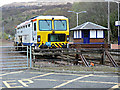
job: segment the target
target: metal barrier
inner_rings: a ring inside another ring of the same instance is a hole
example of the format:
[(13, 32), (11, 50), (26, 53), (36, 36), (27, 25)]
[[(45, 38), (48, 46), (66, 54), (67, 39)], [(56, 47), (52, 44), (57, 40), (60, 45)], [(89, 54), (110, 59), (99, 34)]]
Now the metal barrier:
[[(0, 66), (1, 70), (14, 70), (27, 69), (29, 65), (28, 54), (28, 46), (0, 46), (0, 50), (1, 48), (0, 53), (2, 57), (0, 57)], [(17, 51), (16, 48), (25, 48), (25, 49), (21, 51)]]

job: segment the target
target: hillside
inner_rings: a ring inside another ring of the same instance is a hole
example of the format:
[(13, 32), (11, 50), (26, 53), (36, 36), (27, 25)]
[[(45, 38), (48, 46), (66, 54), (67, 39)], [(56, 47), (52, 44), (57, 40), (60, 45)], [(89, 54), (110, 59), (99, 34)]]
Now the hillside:
[(2, 7), (2, 20), (4, 21), (5, 31), (6, 33), (10, 33), (10, 34), (14, 35), (15, 31), (14, 32), (14, 27), (24, 21), (27, 20), (32, 17), (40, 15), (47, 15), (49, 14), (45, 13), (46, 11), (51, 10), (52, 10), (59, 7), (59, 8), (63, 9), (65, 8), (67, 10), (73, 6), (69, 3), (70, 4), (66, 4), (60, 5), (62, 4), (58, 5), (45, 5), (41, 6), (33, 5), (28, 6), (24, 5), (20, 6), (14, 6), (13, 4), (13, 8), (10, 4), (8, 9), (8, 5), (6, 8), (6, 6)]
[[(2, 7), (2, 19), (4, 22), (5, 28), (5, 32), (7, 33), (11, 33), (9, 34), (14, 35), (15, 31), (14, 32), (14, 27), (20, 23), (34, 16), (43, 15), (63, 15), (69, 18), (70, 20), (70, 28), (72, 28), (76, 26), (76, 14), (72, 13), (68, 13), (67, 11), (69, 10), (78, 11), (86, 11), (88, 12), (83, 14), (79, 14), (79, 24), (81, 24), (88, 21), (105, 26), (106, 28), (107, 26), (107, 3), (103, 2), (73, 2), (75, 3), (69, 2), (71, 3), (67, 2), (63, 3), (60, 2), (56, 4), (55, 2), (49, 2), (46, 4), (41, 4), (33, 2), (34, 3), (30, 2), (31, 3), (13, 3), (9, 5), (6, 5)], [(117, 19), (117, 4), (115, 3), (111, 3), (110, 6), (111, 12), (110, 17), (111, 23), (111, 38), (114, 42), (116, 40), (117, 42), (117, 27), (114, 26), (114, 24)], [(107, 32), (106, 35), (107, 37)]]

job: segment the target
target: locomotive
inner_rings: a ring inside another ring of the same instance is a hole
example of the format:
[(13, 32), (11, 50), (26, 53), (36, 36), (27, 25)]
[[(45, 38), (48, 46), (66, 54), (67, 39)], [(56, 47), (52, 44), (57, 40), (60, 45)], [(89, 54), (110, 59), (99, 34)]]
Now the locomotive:
[(16, 31), (14, 43), (15, 46), (31, 46), (37, 48), (67, 48), (68, 43), (69, 39), (69, 22), (67, 17), (63, 16), (36, 16), (32, 18), (31, 18), (28, 20), (16, 26)]

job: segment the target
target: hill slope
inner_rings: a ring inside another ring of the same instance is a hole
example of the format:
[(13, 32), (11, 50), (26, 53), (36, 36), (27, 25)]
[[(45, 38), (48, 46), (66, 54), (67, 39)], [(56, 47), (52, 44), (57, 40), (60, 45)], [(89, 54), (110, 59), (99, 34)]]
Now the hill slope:
[[(79, 14), (79, 24), (81, 24), (88, 21), (105, 26), (106, 28), (107, 26), (107, 3), (103, 2), (76, 2), (72, 4), (73, 3), (66, 3), (62, 4), (60, 3), (56, 5), (53, 5), (56, 3), (49, 5), (50, 4), (44, 5), (36, 5), (34, 1), (33, 5), (32, 3), (27, 5), (28, 4), (24, 3), (18, 5), (18, 3), (14, 4), (16, 5), (11, 5), (3, 6), (2, 9), (2, 19), (4, 22), (5, 28), (5, 32), (7, 33), (11, 33), (9, 34), (14, 35), (15, 31), (14, 32), (14, 27), (20, 23), (34, 16), (43, 15), (63, 15), (69, 18), (70, 20), (70, 28), (75, 27), (76, 25), (76, 14), (72, 13), (69, 13), (66, 11), (71, 10), (79, 12), (77, 11), (87, 11), (87, 13), (82, 14), (84, 13)], [(112, 41), (117, 40), (117, 28), (114, 24), (117, 19), (117, 4), (115, 3), (111, 3), (110, 6), (111, 13), (110, 16), (111, 23), (110, 21), (111, 29), (111, 39), (114, 40)], [(107, 36), (107, 33), (106, 34)]]

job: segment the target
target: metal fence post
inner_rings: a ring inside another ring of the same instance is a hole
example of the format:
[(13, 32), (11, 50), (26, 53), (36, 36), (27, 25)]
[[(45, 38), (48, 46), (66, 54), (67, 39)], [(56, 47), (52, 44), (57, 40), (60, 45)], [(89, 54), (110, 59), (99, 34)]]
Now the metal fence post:
[(28, 59), (28, 45), (27, 48), (27, 68), (28, 66), (28, 62), (29, 64)]
[(31, 52), (32, 54), (31, 45), (30, 48), (30, 68), (32, 68), (32, 57)]

